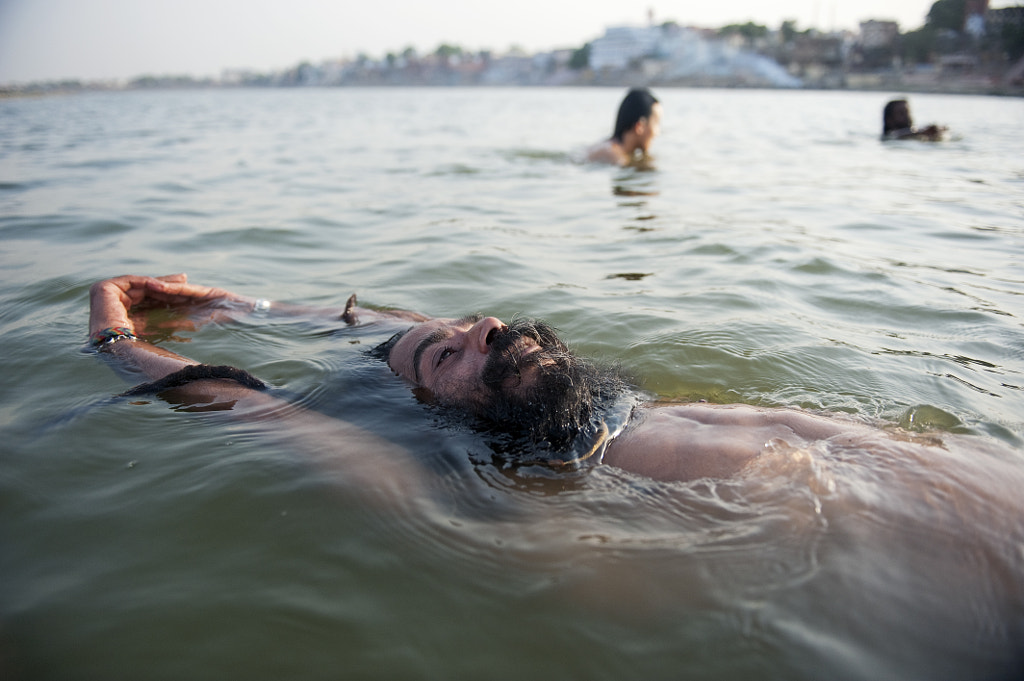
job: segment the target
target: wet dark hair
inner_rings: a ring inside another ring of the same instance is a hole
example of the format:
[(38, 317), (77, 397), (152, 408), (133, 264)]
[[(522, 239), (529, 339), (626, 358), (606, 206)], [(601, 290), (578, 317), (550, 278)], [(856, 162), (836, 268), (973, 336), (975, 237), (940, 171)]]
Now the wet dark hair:
[(390, 355), (393, 349), (398, 342), (410, 329), (396, 333), (382, 343), (370, 349), (367, 353), (370, 357), (389, 363), (390, 359)]
[[(896, 99), (888, 102), (883, 109), (883, 135), (896, 130), (913, 126), (909, 115), (909, 105), (906, 99)], [(908, 115), (905, 121), (894, 122), (894, 118), (897, 110), (901, 106), (906, 108)]]
[(612, 139), (621, 142), (626, 132), (632, 129), (641, 118), (650, 118), (653, 107), (658, 101), (647, 88), (634, 88), (629, 91), (621, 103), (618, 112)]

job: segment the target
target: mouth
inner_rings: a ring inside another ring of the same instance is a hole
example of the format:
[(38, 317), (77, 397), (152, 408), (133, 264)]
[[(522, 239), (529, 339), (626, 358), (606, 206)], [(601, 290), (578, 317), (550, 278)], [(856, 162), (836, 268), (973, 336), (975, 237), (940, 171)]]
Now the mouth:
[(520, 389), (530, 386), (551, 365), (560, 363), (559, 355), (568, 351), (559, 341), (552, 328), (542, 322), (526, 319), (518, 319), (487, 338), (491, 343), (491, 355), (488, 359), (482, 377), (485, 384), (493, 389)]
[(523, 358), (538, 351), (542, 350), (540, 345), (531, 339), (525, 338), (522, 343), (523, 346), (519, 353), (519, 357)]
[(522, 343), (517, 344), (518, 355), (516, 356), (515, 363), (516, 368), (515, 372), (519, 388), (526, 388), (532, 385), (536, 381), (539, 374), (547, 367), (557, 363), (555, 359), (545, 353), (545, 348), (531, 339), (523, 339)]
[(513, 340), (508, 338), (507, 345), (497, 350), (489, 359), (484, 371), (484, 383), (495, 389), (512, 390), (523, 388), (525, 384), (531, 383), (538, 368), (538, 361), (533, 355), (544, 348), (532, 338), (520, 337)]

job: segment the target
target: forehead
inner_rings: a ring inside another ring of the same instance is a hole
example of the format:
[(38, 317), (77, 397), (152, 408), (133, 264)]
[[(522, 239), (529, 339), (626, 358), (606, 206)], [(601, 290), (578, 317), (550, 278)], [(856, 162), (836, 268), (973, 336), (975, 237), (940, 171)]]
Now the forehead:
[(450, 318), (434, 319), (417, 325), (407, 330), (395, 344), (390, 355), (389, 364), (394, 371), (405, 378), (419, 382), (419, 368), (423, 353), (436, 344), (446, 341), (459, 331), (464, 331), (480, 320), (478, 315), (470, 315), (458, 319)]

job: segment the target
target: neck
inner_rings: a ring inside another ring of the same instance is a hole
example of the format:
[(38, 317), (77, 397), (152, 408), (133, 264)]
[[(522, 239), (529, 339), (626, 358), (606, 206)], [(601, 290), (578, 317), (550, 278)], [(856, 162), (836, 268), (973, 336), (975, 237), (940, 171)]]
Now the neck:
[(625, 134), (619, 142), (622, 149), (628, 156), (632, 157), (638, 149), (641, 149), (639, 141), (634, 133), (630, 132)]

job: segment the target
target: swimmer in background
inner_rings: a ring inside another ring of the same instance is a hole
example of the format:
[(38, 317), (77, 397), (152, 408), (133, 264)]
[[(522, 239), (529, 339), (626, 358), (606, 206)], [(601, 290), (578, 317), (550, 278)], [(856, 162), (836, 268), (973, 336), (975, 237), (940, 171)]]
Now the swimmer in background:
[(662, 107), (660, 103), (647, 88), (634, 88), (628, 92), (619, 107), (613, 134), (610, 138), (590, 148), (587, 153), (587, 161), (625, 166), (634, 162), (639, 153), (640, 158), (645, 158), (653, 139), (659, 134)]
[(883, 132), (882, 137), (883, 141), (909, 139), (927, 141), (941, 141), (948, 128), (933, 124), (921, 129), (914, 129), (908, 103), (905, 99), (898, 99), (887, 102), (883, 112)]

